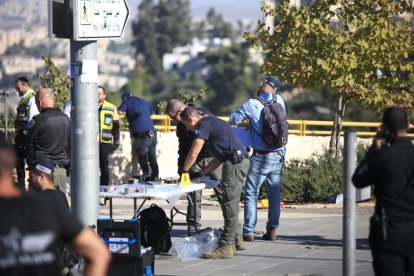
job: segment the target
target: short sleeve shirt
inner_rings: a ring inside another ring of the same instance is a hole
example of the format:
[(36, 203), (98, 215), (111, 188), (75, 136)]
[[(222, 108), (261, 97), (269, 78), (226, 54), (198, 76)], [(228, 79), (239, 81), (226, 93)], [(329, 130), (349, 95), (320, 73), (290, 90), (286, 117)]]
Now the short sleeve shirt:
[(240, 150), (244, 155), (248, 155), (246, 149), (230, 126), (225, 122), (217, 117), (211, 116), (204, 116), (198, 123), (197, 128), (195, 132), (195, 137), (204, 140), (208, 148), (215, 158), (220, 160), (225, 161), (231, 160), (231, 157), (234, 151)]
[(68, 243), (74, 240), (77, 235), (82, 231), (83, 227), (68, 211), (47, 200), (41, 193), (24, 193), (20, 198), (0, 198), (0, 275), (59, 275), (59, 264), (60, 256), (58, 252), (59, 243)]

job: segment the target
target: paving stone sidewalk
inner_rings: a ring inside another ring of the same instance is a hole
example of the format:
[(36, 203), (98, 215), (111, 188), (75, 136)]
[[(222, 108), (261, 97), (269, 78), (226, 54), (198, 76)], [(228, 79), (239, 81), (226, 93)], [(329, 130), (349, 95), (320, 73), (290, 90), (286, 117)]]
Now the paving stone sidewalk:
[[(281, 215), (280, 226), (277, 231), (277, 240), (273, 242), (265, 241), (258, 235), (255, 242), (246, 243), (247, 250), (237, 252), (233, 259), (221, 260), (210, 260), (200, 259), (184, 262), (169, 255), (157, 255), (155, 261), (155, 275), (291, 275), (342, 275), (342, 225), (343, 219), (341, 206), (332, 204), (328, 205), (302, 205), (285, 206), (282, 210)], [(372, 259), (367, 240), (369, 218), (373, 212), (372, 204), (361, 204), (357, 207), (356, 252), (356, 275), (363, 276), (369, 276), (374, 275), (372, 267)], [(220, 207), (213, 203), (203, 201), (202, 212), (202, 227), (219, 227), (223, 224)], [(133, 212), (132, 200), (116, 199), (114, 203), (114, 216), (119, 219), (130, 218)], [(174, 226), (172, 233), (173, 243), (180, 241), (186, 237), (186, 226)], [(267, 210), (258, 209), (258, 221), (256, 230), (264, 231), (267, 217)], [(155, 203), (167, 210), (169, 206), (163, 201), (152, 200), (145, 204)], [(186, 200), (179, 200), (176, 205), (181, 211), (186, 209)], [(101, 217), (108, 217), (108, 207), (101, 207)], [(243, 212), (240, 213), (240, 221), (242, 222)]]

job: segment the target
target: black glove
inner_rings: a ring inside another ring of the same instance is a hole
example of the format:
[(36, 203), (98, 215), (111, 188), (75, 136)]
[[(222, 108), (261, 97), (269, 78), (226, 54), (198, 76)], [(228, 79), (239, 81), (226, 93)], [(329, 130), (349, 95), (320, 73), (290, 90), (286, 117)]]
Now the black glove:
[(118, 149), (120, 145), (119, 143), (115, 142), (112, 146), (112, 151), (114, 151)]
[(201, 176), (200, 172), (189, 172), (189, 175), (190, 179), (193, 179), (201, 177)]

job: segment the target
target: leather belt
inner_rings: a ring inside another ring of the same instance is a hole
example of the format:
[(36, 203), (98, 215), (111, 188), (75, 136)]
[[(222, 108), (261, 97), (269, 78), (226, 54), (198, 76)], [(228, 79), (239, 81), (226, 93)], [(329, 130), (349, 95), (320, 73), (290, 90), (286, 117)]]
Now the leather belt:
[(135, 138), (139, 138), (152, 137), (155, 133), (155, 131), (145, 131), (147, 132), (138, 133), (131, 135)]
[(258, 150), (254, 149), (253, 152), (253, 154), (261, 154), (265, 155), (278, 154), (280, 155), (277, 150), (275, 151), (266, 151)]

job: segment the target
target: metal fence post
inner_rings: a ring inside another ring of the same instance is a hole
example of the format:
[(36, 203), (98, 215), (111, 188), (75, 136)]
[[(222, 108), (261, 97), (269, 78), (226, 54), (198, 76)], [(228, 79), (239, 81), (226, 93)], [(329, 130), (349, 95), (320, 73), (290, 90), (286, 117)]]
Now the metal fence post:
[(354, 276), (356, 272), (355, 260), (356, 242), (355, 236), (356, 226), (356, 205), (355, 200), (356, 192), (352, 182), (352, 175), (356, 168), (357, 156), (356, 151), (357, 145), (356, 132), (345, 132), (344, 159), (344, 169), (343, 184), (344, 194), (343, 217), (343, 271), (342, 276)]

